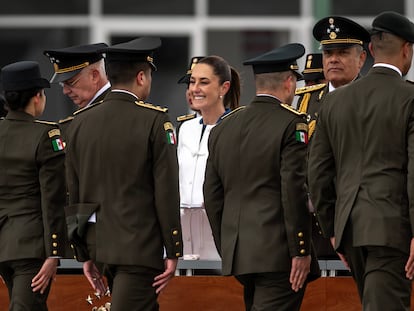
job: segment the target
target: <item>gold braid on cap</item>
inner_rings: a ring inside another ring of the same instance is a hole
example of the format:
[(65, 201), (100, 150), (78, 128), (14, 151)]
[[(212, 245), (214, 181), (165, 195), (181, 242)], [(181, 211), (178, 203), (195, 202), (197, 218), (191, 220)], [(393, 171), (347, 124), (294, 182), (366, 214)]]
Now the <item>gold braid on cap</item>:
[(82, 69), (88, 66), (89, 66), (90, 63), (88, 62), (84, 62), (84, 63), (74, 66), (63, 68), (59, 68), (59, 65), (56, 63), (54, 63), (54, 69), (56, 73), (64, 73), (74, 71), (80, 69)]
[(347, 38), (345, 39), (340, 39), (322, 40), (321, 43), (322, 45), (333, 44), (356, 44), (363, 45), (363, 41), (362, 40)]
[(316, 73), (314, 72), (319, 73), (320, 73), (324, 70), (320, 68), (318, 69), (306, 69), (302, 72), (305, 73)]

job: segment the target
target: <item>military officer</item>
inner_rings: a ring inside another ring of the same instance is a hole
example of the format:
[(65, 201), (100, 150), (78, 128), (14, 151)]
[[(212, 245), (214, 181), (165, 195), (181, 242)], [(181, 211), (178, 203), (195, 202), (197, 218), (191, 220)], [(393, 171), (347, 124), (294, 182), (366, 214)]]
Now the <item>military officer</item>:
[(112, 308), (116, 310), (158, 310), (157, 296), (175, 274), (178, 257), (182, 256), (182, 242), (180, 226), (178, 179), (178, 170), (175, 140), (173, 128), (165, 109), (144, 102), (151, 90), (152, 74), (156, 70), (153, 53), (161, 44), (160, 39), (143, 37), (109, 47), (100, 51), (106, 54), (106, 67), (112, 89), (101, 104), (76, 116), (72, 122), (68, 137), (66, 166), (68, 175), (69, 203), (67, 210), (69, 234), (79, 260), (84, 262), (84, 273), (94, 289), (101, 293), (105, 290), (101, 277), (94, 264), (98, 262), (107, 265), (107, 274), (113, 278), (112, 297)]
[[(69, 97), (78, 108), (81, 109), (101, 102), (105, 96), (110, 90), (110, 84), (106, 75), (103, 56), (98, 50), (108, 46), (104, 43), (98, 43), (94, 44), (90, 44), (74, 46), (58, 49), (50, 49), (43, 52), (50, 60), (53, 65), (54, 70), (54, 74), (50, 80), (51, 83), (60, 83), (64, 94)], [(68, 117), (59, 121), (60, 127), (64, 135), (74, 115)]]
[(41, 77), (38, 63), (30, 61), (20, 61), (3, 67), (1, 71), (1, 82), (9, 110), (7, 116), (0, 120), (0, 229), (0, 274), (8, 289), (10, 301), (9, 310), (47, 310), (47, 299), (51, 285), (56, 273), (59, 257), (65, 257), (66, 239), (64, 207), (65, 203), (64, 149), (59, 129), (56, 123), (40, 121), (35, 119), (43, 113), (46, 101), (44, 89), (50, 87), (48, 80)]
[(319, 269), (315, 258), (311, 258), (311, 220), (306, 206), (305, 177), (305, 162), (307, 147), (307, 126), (305, 114), (300, 113), (290, 107), (296, 86), (297, 79), (301, 77), (296, 61), (306, 52), (301, 44), (289, 44), (244, 62), (253, 67), (256, 84), (256, 96), (250, 105), (227, 115), (211, 132), (208, 146), (209, 150), (204, 187), (205, 206), (217, 248), (222, 258), (222, 271), (224, 275), (234, 275), (244, 285), (244, 298), (246, 310), (299, 310), (312, 266), (317, 275)]
[(321, 53), (314, 53), (310, 54), (306, 55), (305, 67), (303, 71), (302, 70), (303, 79), (304, 77), (305, 86), (309, 86), (317, 84), (325, 83), (325, 77), (323, 72), (322, 55)]
[(368, 32), (365, 28), (353, 21), (347, 18), (339, 16), (331, 16), (323, 18), (316, 23), (313, 28), (313, 36), (320, 44), (322, 51), (322, 63), (323, 70), (327, 83), (318, 84), (297, 89), (295, 94), (302, 96), (298, 102), (298, 111), (307, 113), (309, 125), (309, 138), (311, 139), (314, 130), (320, 103), (324, 96), (335, 89), (359, 78), (361, 69), (365, 62), (367, 54), (363, 46), (371, 40)]
[(394, 12), (384, 12), (373, 19), (371, 41), (369, 49), (376, 62), (366, 76), (327, 95), (321, 108), (310, 152), (309, 163), (309, 184), (311, 197), (324, 235), (331, 239), (345, 264), (350, 267), (352, 275), (356, 282), (364, 310), (410, 310), (411, 282), (414, 276), (414, 240), (413, 236), (414, 220), (413, 205), (414, 165), (414, 86), (402, 78), (410, 68), (413, 56), (414, 24), (402, 15)]
[[(368, 32), (365, 28), (353, 21), (347, 18), (339, 16), (330, 16), (321, 19), (315, 25), (313, 29), (313, 35), (316, 40), (320, 42), (322, 50), (323, 70), (327, 83), (318, 84), (297, 89), (295, 94), (299, 96), (298, 105), (298, 111), (306, 113), (309, 126), (309, 144), (311, 145), (317, 117), (321, 102), (326, 94), (341, 86), (345, 85), (359, 78), (361, 69), (366, 59), (366, 52), (363, 46), (371, 40)], [(317, 254), (320, 259), (327, 259), (338, 258), (330, 242), (322, 236), (322, 232), (319, 227), (319, 223), (315, 219), (315, 215), (313, 215), (313, 241)], [(311, 201), (309, 199), (309, 209), (313, 213), (314, 209)]]

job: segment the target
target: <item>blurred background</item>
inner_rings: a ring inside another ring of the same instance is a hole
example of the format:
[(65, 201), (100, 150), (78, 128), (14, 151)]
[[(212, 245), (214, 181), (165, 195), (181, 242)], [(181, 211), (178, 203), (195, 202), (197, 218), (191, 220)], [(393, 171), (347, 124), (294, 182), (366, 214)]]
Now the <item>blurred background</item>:
[[(352, 19), (368, 29), (375, 15), (383, 11), (392, 10), (407, 16), (410, 20), (414, 21), (414, 0), (378, 0), (374, 1), (360, 0), (208, 0), (66, 0), (14, 0), (1, 3), (0, 10), (0, 66), (22, 60), (34, 60), (40, 63), (43, 75), (48, 78), (52, 77), (53, 70), (48, 58), (42, 54), (44, 50), (89, 43), (105, 42), (110, 45), (142, 36), (159, 36), (164, 44), (154, 57), (158, 70), (154, 73), (152, 91), (148, 101), (157, 105), (168, 107), (171, 119), (188, 112), (185, 96), (185, 85), (177, 84), (177, 80), (186, 72), (189, 60), (192, 56), (209, 55), (213, 54), (223, 56), (240, 73), (243, 85), (242, 92), (242, 104), (248, 104), (254, 95), (252, 68), (241, 65), (244, 60), (285, 44), (293, 42), (302, 43), (306, 48), (306, 53), (317, 52), (319, 45), (312, 37), (312, 29), (315, 22), (321, 18), (330, 15), (341, 15)], [(42, 119), (56, 121), (70, 115), (76, 108), (63, 94), (59, 85), (54, 85), (46, 91), (48, 97), (46, 110)], [(363, 73), (373, 64), (370, 57), (364, 67)], [(413, 80), (414, 69), (410, 70), (407, 78)], [(303, 71), (304, 57), (299, 60), (299, 66)]]

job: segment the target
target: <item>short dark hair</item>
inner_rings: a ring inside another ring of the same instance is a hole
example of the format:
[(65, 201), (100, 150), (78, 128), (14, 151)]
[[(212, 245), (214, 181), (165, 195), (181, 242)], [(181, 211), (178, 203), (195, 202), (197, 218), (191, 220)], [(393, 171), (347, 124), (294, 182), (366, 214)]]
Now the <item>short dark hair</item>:
[(109, 80), (112, 85), (127, 84), (134, 80), (139, 71), (145, 71), (151, 68), (148, 63), (140, 62), (132, 62), (112, 61), (105, 63), (105, 69)]

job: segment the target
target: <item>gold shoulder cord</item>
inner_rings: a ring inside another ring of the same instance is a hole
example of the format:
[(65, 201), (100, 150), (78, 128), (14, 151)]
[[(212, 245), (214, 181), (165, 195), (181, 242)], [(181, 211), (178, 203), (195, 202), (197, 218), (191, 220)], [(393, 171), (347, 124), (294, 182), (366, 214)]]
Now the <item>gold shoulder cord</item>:
[(316, 120), (312, 120), (308, 125), (308, 134), (309, 140), (313, 134), (315, 130), (316, 124)]
[(311, 95), (311, 93), (305, 93), (303, 97), (299, 107), (299, 111), (303, 113), (307, 113), (308, 105)]

